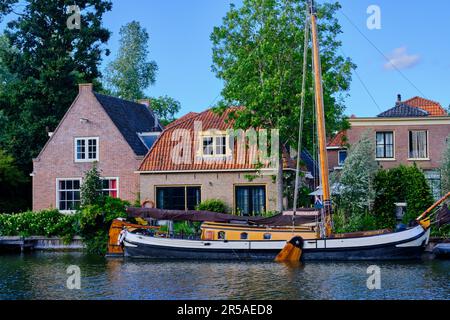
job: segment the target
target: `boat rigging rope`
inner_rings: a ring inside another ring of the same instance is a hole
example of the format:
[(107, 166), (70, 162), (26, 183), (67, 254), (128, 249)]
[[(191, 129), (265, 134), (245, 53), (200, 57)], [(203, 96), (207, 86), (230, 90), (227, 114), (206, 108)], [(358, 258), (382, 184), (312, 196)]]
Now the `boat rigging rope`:
[(307, 69), (307, 61), (309, 45), (309, 34), (310, 30), (309, 25), (309, 11), (307, 7), (306, 11), (306, 15), (304, 33), (304, 44), (303, 63), (303, 67), (301, 97), (300, 112), (299, 125), (299, 131), (297, 153), (296, 173), (295, 178), (294, 198), (293, 209), (293, 221), (296, 215), (298, 198), (300, 179), (300, 164), (302, 149), (302, 134), (303, 130), (304, 110), (304, 106), (306, 93), (305, 91), (306, 87)]

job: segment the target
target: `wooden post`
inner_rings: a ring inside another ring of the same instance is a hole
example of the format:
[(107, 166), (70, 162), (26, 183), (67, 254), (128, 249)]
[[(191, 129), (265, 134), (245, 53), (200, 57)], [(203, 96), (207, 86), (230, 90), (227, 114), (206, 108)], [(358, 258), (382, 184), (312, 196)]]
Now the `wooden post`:
[(319, 150), (320, 163), (321, 183), (323, 192), (323, 196), (322, 200), (324, 205), (325, 215), (325, 234), (328, 238), (332, 234), (331, 219), (331, 201), (329, 181), (328, 160), (326, 146), (326, 140), (325, 117), (322, 80), (322, 75), (319, 45), (317, 26), (317, 19), (313, 0), (310, 1), (311, 18), (311, 24), (313, 48), (314, 68), (315, 88), (316, 112), (318, 136)]

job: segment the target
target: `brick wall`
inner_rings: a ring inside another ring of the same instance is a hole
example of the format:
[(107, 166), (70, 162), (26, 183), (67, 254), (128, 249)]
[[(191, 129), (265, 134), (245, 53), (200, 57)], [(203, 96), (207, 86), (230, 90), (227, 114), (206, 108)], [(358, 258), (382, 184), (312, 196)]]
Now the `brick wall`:
[[(394, 138), (395, 160), (379, 161), (380, 165), (385, 168), (391, 168), (399, 166), (400, 164), (411, 165), (416, 162), (418, 166), (425, 170), (439, 168), (443, 150), (445, 146), (445, 142), (450, 133), (450, 119), (447, 124), (432, 124), (432, 120), (429, 124), (418, 124), (421, 122), (416, 122), (412, 120), (410, 121), (394, 122), (390, 125), (383, 124), (381, 125), (353, 126), (347, 133), (349, 145), (355, 144), (360, 139), (364, 132), (369, 131), (375, 142), (375, 132), (380, 131), (394, 131)], [(429, 159), (425, 160), (409, 160), (409, 130), (428, 130), (428, 141)]]
[[(74, 137), (99, 137), (99, 159), (98, 166), (102, 177), (119, 177), (119, 197), (133, 202), (139, 189), (139, 176), (133, 172), (138, 168), (141, 160), (136, 157), (134, 153), (96, 99), (92, 92), (92, 86), (80, 86), (80, 93), (54, 134), (37, 158), (33, 160), (33, 210), (41, 210), (47, 208), (56, 208), (56, 178), (80, 178), (92, 167), (92, 163), (76, 163), (74, 157)], [(85, 124), (79, 119), (89, 119)]]
[(141, 174), (140, 181), (141, 201), (152, 200), (156, 205), (155, 186), (177, 186), (188, 185), (201, 186), (201, 200), (214, 199), (221, 199), (227, 204), (229, 208), (234, 208), (234, 185), (266, 185), (266, 201), (267, 211), (276, 211), (277, 208), (276, 203), (277, 196), (276, 185), (272, 180), (272, 176), (265, 176), (259, 177), (250, 182), (245, 178), (246, 172), (231, 172), (203, 173), (173, 173)]

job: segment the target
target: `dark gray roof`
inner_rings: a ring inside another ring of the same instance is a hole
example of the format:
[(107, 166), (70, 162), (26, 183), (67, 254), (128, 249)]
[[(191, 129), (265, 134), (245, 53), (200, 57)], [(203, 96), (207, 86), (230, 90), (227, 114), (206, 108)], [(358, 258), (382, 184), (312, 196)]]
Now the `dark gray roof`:
[(414, 107), (401, 103), (402, 104), (398, 104), (393, 108), (388, 110), (378, 115), (377, 117), (383, 117), (387, 118), (392, 117), (425, 117), (430, 116), (428, 112), (422, 109), (415, 107)]
[(94, 93), (99, 102), (135, 153), (137, 156), (144, 156), (148, 151), (147, 147), (142, 142), (137, 133), (161, 131), (162, 129), (160, 125), (155, 129), (155, 116), (151, 110), (142, 104), (96, 93)]

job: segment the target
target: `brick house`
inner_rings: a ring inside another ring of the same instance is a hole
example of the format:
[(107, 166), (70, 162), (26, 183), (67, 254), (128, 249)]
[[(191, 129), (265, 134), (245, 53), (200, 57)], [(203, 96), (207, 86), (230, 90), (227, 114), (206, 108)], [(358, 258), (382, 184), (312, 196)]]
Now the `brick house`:
[(438, 169), (441, 163), (442, 154), (446, 141), (450, 134), (450, 117), (439, 103), (418, 97), (402, 101), (400, 94), (394, 107), (372, 118), (360, 118), (353, 116), (349, 119), (351, 128), (344, 132), (340, 132), (328, 142), (329, 171), (341, 170), (347, 155), (347, 147), (359, 141), (364, 132), (369, 132), (376, 146), (374, 157), (382, 168), (392, 168), (401, 165), (411, 165), (415, 163), (424, 170), (436, 197), (440, 196), (440, 175)]
[[(276, 184), (273, 179), (273, 170), (266, 167), (259, 167), (252, 162), (248, 152), (240, 153), (249, 146), (240, 146), (226, 131), (233, 128), (233, 121), (228, 121), (228, 114), (234, 108), (230, 108), (220, 115), (209, 110), (199, 113), (189, 113), (167, 127), (155, 143), (143, 161), (139, 169), (141, 199), (160, 209), (177, 210), (193, 210), (198, 203), (208, 199), (220, 199), (224, 201), (232, 213), (246, 215), (257, 215), (262, 213), (276, 210), (277, 198)], [(286, 151), (283, 155), (283, 162), (284, 170), (292, 170), (295, 165)], [(180, 135), (183, 131), (186, 135), (186, 146), (181, 152), (176, 148), (183, 139)], [(186, 156), (183, 161), (174, 161), (174, 155)], [(197, 130), (199, 124), (201, 130)], [(253, 175), (252, 180), (248, 177)]]
[(145, 155), (163, 129), (150, 109), (148, 102), (137, 103), (99, 94), (93, 91), (92, 84), (80, 84), (78, 95), (54, 132), (49, 134), (50, 138), (36, 159), (33, 159), (33, 210), (40, 210), (48, 208), (56, 208), (63, 212), (73, 211), (80, 203), (80, 188), (84, 174), (92, 167), (93, 162), (97, 162), (103, 182), (103, 193), (133, 202), (137, 197), (139, 189), (139, 176), (135, 173)]

